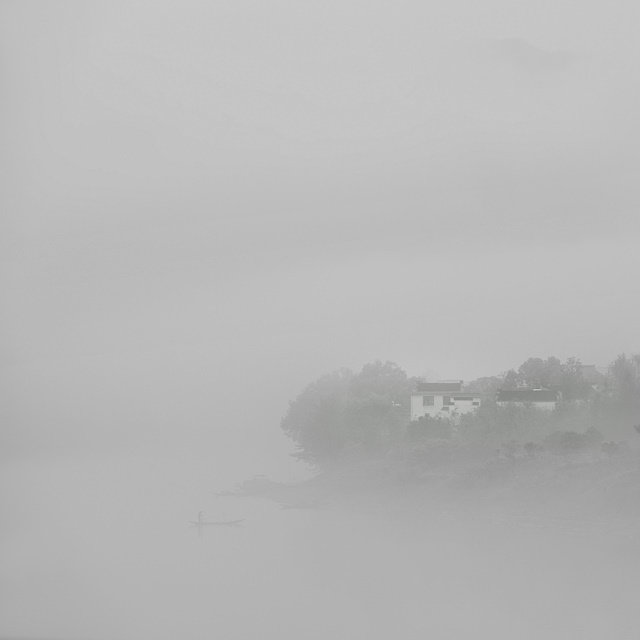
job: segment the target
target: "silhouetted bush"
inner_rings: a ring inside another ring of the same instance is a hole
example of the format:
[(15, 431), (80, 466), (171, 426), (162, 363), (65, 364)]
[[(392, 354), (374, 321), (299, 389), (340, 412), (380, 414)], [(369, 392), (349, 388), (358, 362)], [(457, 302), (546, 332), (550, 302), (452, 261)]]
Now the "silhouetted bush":
[(453, 436), (453, 426), (450, 420), (438, 418), (433, 418), (429, 416), (424, 416), (411, 422), (407, 428), (407, 440), (411, 442), (417, 442), (425, 440), (450, 440)]
[(601, 451), (609, 455), (613, 455), (619, 452), (620, 448), (617, 442), (611, 441), (609, 442), (603, 442), (601, 445)]
[(548, 436), (544, 439), (543, 445), (546, 450), (555, 453), (567, 454), (596, 448), (601, 442), (603, 438), (599, 431), (592, 427), (584, 433), (579, 433), (575, 431), (558, 431)]

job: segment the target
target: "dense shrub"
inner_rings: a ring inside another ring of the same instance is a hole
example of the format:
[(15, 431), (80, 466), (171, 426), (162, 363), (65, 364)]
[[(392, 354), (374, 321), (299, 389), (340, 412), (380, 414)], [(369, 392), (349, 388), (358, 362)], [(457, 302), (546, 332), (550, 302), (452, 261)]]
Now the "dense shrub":
[(450, 420), (441, 418), (434, 418), (426, 415), (416, 420), (412, 421), (407, 428), (407, 440), (411, 442), (418, 442), (428, 440), (450, 440), (454, 434), (454, 425)]
[(584, 433), (580, 433), (573, 431), (557, 431), (546, 437), (543, 443), (544, 449), (554, 453), (567, 454), (592, 449), (598, 448), (603, 439), (601, 433), (593, 428), (591, 428)]

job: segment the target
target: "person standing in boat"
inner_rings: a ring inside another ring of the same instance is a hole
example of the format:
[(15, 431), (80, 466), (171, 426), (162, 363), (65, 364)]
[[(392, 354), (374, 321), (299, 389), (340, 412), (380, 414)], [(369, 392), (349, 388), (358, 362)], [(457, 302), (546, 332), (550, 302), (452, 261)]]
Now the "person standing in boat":
[(203, 522), (203, 512), (201, 509), (198, 514), (198, 522)]

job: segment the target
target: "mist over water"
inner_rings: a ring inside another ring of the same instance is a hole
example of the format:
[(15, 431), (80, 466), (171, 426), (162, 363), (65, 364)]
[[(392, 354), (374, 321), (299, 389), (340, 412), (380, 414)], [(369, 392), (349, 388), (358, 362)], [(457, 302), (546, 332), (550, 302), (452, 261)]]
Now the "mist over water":
[[(311, 477), (278, 426), (289, 405), (309, 383), (328, 372), (391, 359), (413, 375), (456, 380), (496, 375), (533, 356), (579, 357), (584, 364), (606, 365), (621, 353), (640, 352), (638, 287), (640, 231), (637, 26), (630, 1), (584, 6), (569, 0), (544, 1), (525, 6), (501, 2), (255, 2), (3, 2), (0, 8), (0, 471), (0, 638), (159, 640), (173, 638), (358, 638), (638, 640), (638, 525), (621, 517), (633, 509), (636, 445), (630, 442), (609, 503), (591, 517), (571, 518), (569, 506), (583, 498), (583, 459), (553, 461), (566, 475), (567, 517), (536, 517), (502, 501), (502, 488), (461, 501), (428, 502), (404, 485), (337, 490), (314, 509), (285, 508), (278, 500), (217, 496), (256, 475), (287, 484)], [(207, 521), (243, 520), (238, 526), (193, 527), (200, 510)], [(616, 432), (636, 439), (630, 424), (620, 420)], [(617, 474), (616, 458), (603, 456), (603, 466)]]
[[(640, 547), (638, 539), (559, 530), (552, 525), (523, 528), (508, 520), (492, 522), (463, 512), (448, 518), (426, 513), (407, 517), (366, 509), (346, 510), (329, 506), (315, 510), (283, 510), (278, 504), (257, 499), (214, 496), (214, 489), (226, 486), (233, 476), (224, 461), (236, 451), (226, 443), (223, 454), (196, 447), (153, 446), (118, 452), (39, 455), (3, 464), (2, 632), (6, 637), (165, 638), (210, 635), (238, 638), (356, 637), (383, 638), (400, 633), (407, 637), (555, 638), (633, 638), (637, 632), (637, 564)], [(246, 519), (238, 527), (192, 527), (188, 521), (202, 508), (209, 519)]]
[[(265, 404), (239, 415), (236, 381), (213, 385), (216, 407), (224, 397), (230, 403), (211, 422), (207, 395), (200, 386), (179, 385), (179, 374), (155, 367), (155, 376), (138, 380), (133, 358), (117, 357), (111, 370), (103, 360), (99, 385), (97, 368), (84, 366), (84, 384), (67, 362), (65, 382), (46, 376), (52, 387), (40, 408), (57, 427), (56, 438), (46, 437), (45, 421), (5, 453), (2, 466), (2, 601), (0, 616), (3, 637), (106, 638), (167, 638), (209, 635), (230, 638), (385, 638), (399, 634), (409, 638), (634, 638), (639, 624), (637, 566), (640, 550), (637, 532), (603, 531), (586, 523), (540, 519), (523, 523), (501, 512), (501, 503), (485, 499), (481, 505), (407, 503), (373, 488), (340, 501), (340, 495), (315, 509), (283, 509), (279, 502), (253, 497), (238, 498), (216, 495), (259, 473), (284, 482), (304, 480), (311, 472), (291, 459), (289, 445), (273, 426), (266, 428), (263, 419), (274, 423), (281, 410), (256, 391)], [(76, 412), (54, 411), (51, 404), (61, 393), (71, 380), (79, 398)], [(239, 526), (197, 528), (189, 523), (202, 510), (207, 521), (244, 519)], [(107, 427), (117, 416), (107, 399), (130, 418), (115, 431)], [(32, 384), (44, 366), (24, 370)], [(94, 406), (104, 406), (104, 416), (90, 417)], [(61, 427), (74, 414), (79, 422)], [(129, 370), (123, 380), (115, 373)]]

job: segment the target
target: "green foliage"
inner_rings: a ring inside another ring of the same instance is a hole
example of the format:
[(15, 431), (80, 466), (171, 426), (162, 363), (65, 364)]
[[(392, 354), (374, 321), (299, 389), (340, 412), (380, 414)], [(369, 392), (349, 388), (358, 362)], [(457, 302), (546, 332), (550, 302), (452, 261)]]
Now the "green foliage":
[(583, 378), (581, 364), (577, 358), (568, 358), (564, 364), (556, 357), (551, 356), (544, 360), (540, 358), (530, 358), (521, 364), (517, 371), (511, 370), (505, 375), (505, 383), (504, 388), (534, 388), (539, 387), (559, 390), (565, 400), (569, 401), (577, 399), (584, 399), (589, 395), (591, 387), (588, 381)]
[(308, 385), (290, 406), (280, 425), (297, 446), (297, 457), (318, 466), (324, 465), (349, 452), (373, 452), (387, 449), (403, 437), (409, 414), (410, 395), (415, 388), (417, 380), (406, 377), (406, 373), (394, 363), (377, 361), (366, 365), (357, 374), (345, 369), (327, 375)]
[(544, 360), (540, 358), (530, 358), (520, 365), (518, 372), (518, 380), (519, 386), (530, 387), (559, 388), (561, 384), (563, 369), (561, 362), (558, 358), (552, 356)]
[(518, 373), (513, 369), (509, 369), (504, 375), (502, 387), (505, 389), (515, 389), (520, 386), (520, 382), (518, 377)]
[(469, 391), (479, 391), (489, 394), (494, 394), (498, 388), (509, 389), (542, 387), (559, 390), (567, 401), (586, 398), (590, 395), (591, 389), (590, 383), (583, 378), (580, 360), (570, 357), (564, 364), (556, 357), (550, 356), (545, 360), (541, 358), (530, 358), (523, 362), (517, 370), (510, 369), (501, 375), (480, 378), (467, 384), (464, 388)]
[[(410, 397), (418, 383), (394, 363), (377, 361), (366, 365), (357, 373), (344, 369), (324, 376), (307, 386), (291, 404), (280, 426), (297, 445), (297, 457), (321, 467), (352, 452), (369, 453), (387, 452), (396, 446), (432, 449), (436, 442), (447, 442), (473, 448), (502, 446), (511, 441), (528, 442), (528, 455), (533, 455), (544, 441), (546, 448), (565, 452), (578, 451), (585, 447), (600, 446), (603, 432), (608, 438), (632, 438), (632, 425), (640, 421), (640, 357), (622, 354), (612, 363), (604, 383), (595, 391), (583, 376), (580, 361), (572, 357), (562, 364), (558, 358), (529, 358), (517, 368), (500, 375), (480, 378), (466, 385), (466, 390), (484, 392), (485, 400), (473, 413), (461, 414), (456, 421), (426, 417), (409, 422)], [(559, 389), (564, 397), (553, 412), (545, 412), (530, 406), (512, 405), (497, 407), (494, 392), (500, 387), (510, 388), (542, 386)]]
[(546, 437), (543, 443), (543, 447), (548, 451), (561, 454), (565, 454), (574, 453), (585, 450), (598, 448), (603, 438), (601, 433), (595, 429), (590, 429), (584, 433), (579, 433), (575, 431), (557, 431)]
[(559, 377), (557, 388), (562, 392), (564, 400), (569, 401), (579, 399), (585, 399), (590, 395), (592, 390), (590, 382), (583, 377), (580, 359), (570, 358), (562, 365), (562, 371)]
[(482, 377), (474, 380), (464, 385), (464, 390), (467, 392), (477, 392), (493, 396), (499, 388), (508, 388), (506, 387), (503, 376), (490, 376), (486, 377)]
[(621, 418), (632, 420), (640, 417), (640, 356), (636, 355), (628, 356), (621, 354), (609, 366), (608, 386), (611, 393), (610, 397), (617, 406), (618, 414)]
[(609, 437), (629, 438), (629, 432), (633, 424), (640, 422), (640, 357), (636, 355), (628, 356), (622, 353), (611, 364), (603, 384), (599, 385), (599, 390), (592, 393), (587, 404), (593, 422), (606, 428), (606, 432)]
[(458, 440), (463, 442), (499, 446), (513, 439), (523, 442), (541, 443), (545, 437), (556, 432), (599, 433), (593, 426), (594, 421), (598, 424), (606, 424), (606, 420), (594, 420), (591, 404), (584, 402), (571, 402), (561, 403), (555, 411), (543, 411), (532, 406), (512, 404), (499, 407), (493, 400), (488, 400), (473, 413), (461, 415), (456, 430)]
[(554, 428), (553, 421), (549, 413), (542, 411), (530, 406), (511, 404), (504, 406), (498, 406), (494, 400), (486, 400), (477, 410), (471, 413), (461, 415), (457, 427), (457, 435), (459, 440), (468, 443), (498, 446), (514, 439), (538, 441)]
[(408, 424), (406, 437), (408, 442), (420, 442), (430, 440), (451, 440), (454, 434), (453, 424), (449, 419), (436, 418), (426, 415)]
[(343, 426), (343, 408), (348, 395), (349, 383), (353, 376), (352, 372), (345, 368), (322, 377), (307, 386), (294, 402), (290, 403), (288, 411), (282, 421), (281, 425), (286, 434), (296, 442), (299, 452), (299, 457), (306, 460), (325, 459), (336, 455), (344, 446), (345, 436)]

